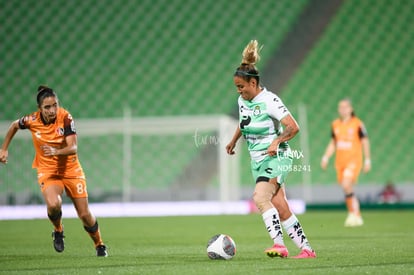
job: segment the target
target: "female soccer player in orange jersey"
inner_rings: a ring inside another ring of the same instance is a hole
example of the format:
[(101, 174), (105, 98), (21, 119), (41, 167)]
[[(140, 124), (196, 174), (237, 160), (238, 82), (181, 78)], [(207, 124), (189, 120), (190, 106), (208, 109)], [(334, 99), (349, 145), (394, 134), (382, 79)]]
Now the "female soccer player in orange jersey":
[(84, 228), (88, 233), (94, 242), (97, 256), (107, 256), (106, 246), (103, 243), (97, 221), (90, 211), (88, 204), (85, 176), (77, 156), (77, 137), (74, 122), (70, 113), (59, 105), (57, 95), (51, 88), (44, 86), (38, 87), (37, 100), (38, 110), (11, 123), (0, 150), (0, 162), (7, 163), (8, 157), (8, 148), (10, 143), (16, 132), (20, 129), (27, 129), (31, 132), (34, 147), (36, 152), (32, 167), (37, 169), (38, 178), (38, 182), (47, 206), (47, 213), (50, 220), (54, 226), (54, 230), (52, 234), (54, 247), (57, 252), (63, 252), (64, 248), (64, 240), (62, 220), (62, 201), (61, 196), (64, 190), (72, 201), (79, 217), (82, 221)]
[[(363, 225), (363, 221), (360, 212), (360, 208), (358, 200), (355, 195), (353, 187), (356, 183), (360, 172), (363, 166), (364, 172), (368, 172), (371, 168), (370, 151), (370, 145), (366, 130), (361, 120), (355, 116), (350, 99), (344, 99), (339, 102), (338, 108), (339, 118), (332, 122), (332, 137), (327, 147), (321, 162), (321, 168), (326, 169), (331, 156), (336, 152), (336, 160), (335, 165), (337, 173), (337, 179), (345, 194), (345, 199), (348, 212), (348, 216), (344, 225), (350, 227)], [(363, 164), (363, 153), (365, 160)]]

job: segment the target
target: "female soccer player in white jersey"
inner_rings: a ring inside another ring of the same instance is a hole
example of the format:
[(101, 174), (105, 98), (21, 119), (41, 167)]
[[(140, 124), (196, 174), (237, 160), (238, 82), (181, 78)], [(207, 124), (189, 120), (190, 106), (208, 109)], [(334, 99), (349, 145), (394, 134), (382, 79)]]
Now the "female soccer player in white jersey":
[(240, 95), (238, 99), (239, 109), (239, 119), (240, 123), (231, 141), (226, 147), (227, 153), (232, 155), (238, 139), (243, 135), (247, 142), (251, 158), (251, 169), (256, 185), (253, 196), (254, 202), (262, 215), (267, 231), (275, 244), (264, 252), (271, 257), (288, 257), (288, 250), (284, 244), (282, 227), (301, 251), (295, 258), (315, 258), (316, 254), (311, 247), (302, 227), (297, 218), (291, 211), (286, 198), (284, 183), (292, 164), (292, 159), (289, 155), (290, 149), (287, 141), (293, 138), (299, 130), (299, 126), (279, 97), (259, 84), (259, 72), (255, 66), (259, 58), (258, 41), (253, 40), (244, 48), (242, 62), (234, 74), (234, 83)]

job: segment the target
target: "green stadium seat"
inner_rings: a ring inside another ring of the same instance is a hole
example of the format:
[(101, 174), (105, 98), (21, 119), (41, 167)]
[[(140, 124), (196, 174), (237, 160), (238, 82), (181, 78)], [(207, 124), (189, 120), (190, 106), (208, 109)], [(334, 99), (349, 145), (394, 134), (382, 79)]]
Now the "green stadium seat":
[[(414, 38), (408, 27), (413, 25), (414, 1), (363, 1), (352, 0), (345, 1), (325, 32), (288, 85), (283, 89), (283, 98), (288, 105), (296, 106), (298, 102), (306, 102), (308, 109), (308, 115), (311, 165), (312, 169), (312, 183), (332, 183), (336, 178), (332, 168), (328, 173), (323, 173), (319, 167), (320, 159), (329, 140), (330, 122), (335, 118), (338, 100), (345, 97), (351, 97), (357, 114), (365, 123), (370, 136), (372, 151), (373, 169), (371, 173), (359, 176), (361, 183), (377, 183), (382, 184), (389, 179), (395, 182), (413, 182), (413, 176), (409, 162), (405, 161), (412, 151), (411, 147), (413, 131), (409, 126), (414, 115), (414, 102), (412, 94), (414, 87), (414, 79), (410, 75), (414, 59), (414, 52), (411, 50)], [(292, 174), (289, 182), (298, 183), (302, 181), (300, 174)], [(292, 143), (299, 147), (297, 139)]]
[[(35, 90), (38, 84), (48, 84), (58, 92), (61, 104), (68, 107), (75, 119), (121, 117), (125, 106), (131, 107), (133, 116), (151, 116), (217, 114), (227, 114), (236, 108), (236, 95), (231, 79), (233, 71), (240, 61), (240, 54), (245, 44), (252, 39), (257, 39), (265, 45), (261, 65), (266, 62), (290, 28), (308, 0), (254, 1), (242, 1), (210, 0), (202, 1), (172, 0), (167, 2), (159, 0), (91, 1), (30, 1), (8, 0), (2, 2), (0, 13), (1, 26), (0, 37), (3, 49), (1, 72), (4, 83), (1, 93), (0, 120), (9, 121), (36, 109)], [(121, 150), (111, 152), (111, 157), (103, 157), (108, 147), (117, 147), (122, 140), (118, 135), (104, 137), (79, 137), (80, 157), (90, 183), (94, 188), (106, 191), (116, 191), (121, 188), (122, 164), (115, 161), (120, 158)], [(157, 188), (167, 186), (198, 153), (191, 144), (187, 146), (177, 139), (173, 139), (177, 148), (184, 148), (174, 161), (158, 175), (154, 168), (138, 169), (133, 176), (135, 187), (145, 189), (155, 184)], [(0, 173), (0, 190), (8, 189), (18, 192), (22, 190), (13, 183), (20, 182), (32, 188), (27, 181), (35, 181), (35, 177), (21, 175), (19, 166), (10, 161), (7, 175)], [(148, 148), (142, 144), (149, 144), (145, 138), (135, 137), (133, 154), (139, 156), (145, 151), (144, 158), (150, 158), (166, 141), (166, 137), (153, 138), (154, 147)], [(17, 141), (11, 146), (21, 154), (29, 154), (30, 140), (23, 149), (16, 148)], [(168, 148), (164, 149), (168, 152), (160, 158), (161, 163), (169, 162)], [(154, 173), (159, 176), (157, 182), (153, 182)], [(142, 167), (142, 163), (133, 163), (134, 167)], [(31, 160), (23, 163), (29, 169)]]

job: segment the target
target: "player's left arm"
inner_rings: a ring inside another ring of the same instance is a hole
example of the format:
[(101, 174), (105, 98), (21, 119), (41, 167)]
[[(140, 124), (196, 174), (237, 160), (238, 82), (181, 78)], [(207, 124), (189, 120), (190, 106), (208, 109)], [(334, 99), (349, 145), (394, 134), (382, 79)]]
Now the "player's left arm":
[(361, 140), (362, 148), (364, 156), (364, 164), (363, 171), (366, 173), (370, 171), (371, 169), (371, 161), (370, 144), (368, 136), (367, 131), (363, 123), (361, 121), (361, 124), (359, 128), (359, 136)]
[(279, 144), (283, 142), (287, 141), (291, 139), (298, 133), (300, 129), (298, 124), (292, 115), (290, 113), (283, 117), (280, 121), (284, 128), (282, 133), (274, 140), (270, 146), (269, 146), (267, 151), (270, 156), (272, 156), (276, 155)]
[(361, 140), (364, 157), (364, 166), (363, 171), (366, 173), (370, 171), (371, 169), (371, 159), (370, 148), (370, 144), (369, 140), (367, 136), (366, 136), (361, 139)]
[(74, 133), (73, 135), (65, 136), (66, 146), (62, 148), (57, 148), (50, 146), (46, 145), (42, 147), (45, 156), (49, 156), (68, 155), (72, 155), (77, 153), (77, 137)]
[(65, 146), (61, 148), (57, 148), (50, 146), (45, 145), (42, 148), (43, 151), (45, 156), (69, 155), (72, 155), (77, 153), (77, 137), (74, 122), (72, 117), (70, 114), (66, 114), (68, 115), (64, 118), (64, 128)]

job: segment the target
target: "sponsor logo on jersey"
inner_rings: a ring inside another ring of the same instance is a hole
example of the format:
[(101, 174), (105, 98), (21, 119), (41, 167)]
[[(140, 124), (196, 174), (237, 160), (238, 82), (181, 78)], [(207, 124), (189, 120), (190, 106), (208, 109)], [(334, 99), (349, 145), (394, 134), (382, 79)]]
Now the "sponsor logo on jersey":
[(62, 136), (64, 135), (64, 129), (61, 127), (57, 128), (56, 131), (57, 135)]
[(243, 116), (241, 121), (240, 122), (240, 129), (242, 129), (243, 130), (245, 126), (249, 125), (251, 121), (251, 117), (249, 116)]
[(344, 150), (351, 150), (352, 148), (352, 143), (353, 142), (349, 141), (338, 140), (336, 144), (337, 149)]
[(258, 105), (254, 107), (253, 115), (254, 114), (256, 116), (260, 115), (261, 113), (260, 105), (259, 107)]

